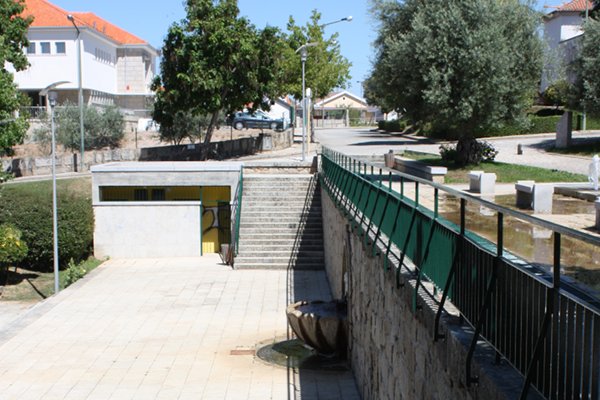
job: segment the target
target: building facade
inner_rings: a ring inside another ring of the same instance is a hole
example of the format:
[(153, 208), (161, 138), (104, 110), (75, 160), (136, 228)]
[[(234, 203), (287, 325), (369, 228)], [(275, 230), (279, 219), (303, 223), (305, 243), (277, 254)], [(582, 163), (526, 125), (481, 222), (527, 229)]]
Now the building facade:
[(20, 90), (29, 95), (33, 106), (46, 106), (46, 98), (39, 94), (43, 89), (56, 82), (64, 82), (56, 87), (59, 105), (67, 100), (77, 104), (79, 85), (79, 67), (81, 71), (81, 82), (84, 104), (100, 106), (115, 105), (132, 114), (146, 112), (154, 97), (149, 87), (155, 75), (158, 51), (145, 41), (90, 12), (70, 12), (62, 9), (45, 0), (25, 0), (26, 8), (23, 15), (34, 17), (28, 31), (29, 46), (25, 51), (30, 64), (28, 69), (14, 73), (14, 79)]
[(592, 0), (572, 0), (557, 7), (551, 12), (544, 16), (544, 39), (546, 44), (547, 58), (541, 80), (540, 91), (544, 92), (549, 85), (558, 80), (565, 79), (573, 81), (575, 77), (570, 75), (568, 70), (568, 66), (575, 58), (577, 54), (577, 46), (579, 39), (583, 33), (582, 26), (586, 17), (586, 13), (592, 10), (594, 5)]

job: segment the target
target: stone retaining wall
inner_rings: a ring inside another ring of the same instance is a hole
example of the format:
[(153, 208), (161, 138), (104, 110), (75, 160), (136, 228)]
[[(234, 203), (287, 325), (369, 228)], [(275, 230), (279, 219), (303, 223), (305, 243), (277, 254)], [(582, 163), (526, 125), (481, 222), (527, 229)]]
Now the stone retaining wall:
[(400, 277), (404, 287), (397, 288), (394, 267), (385, 273), (381, 256), (373, 257), (371, 249), (363, 246), (363, 239), (350, 229), (348, 221), (339, 211), (325, 190), (322, 191), (322, 202), (326, 269), (331, 289), (335, 299), (347, 298), (349, 326), (349, 359), (363, 400), (436, 399), (502, 399), (517, 398), (522, 380), (516, 371), (503, 363), (494, 365), (494, 352), (478, 347), (474, 360), (472, 373), (479, 376), (479, 383), (466, 387), (465, 362), (472, 333), (467, 327), (459, 324), (456, 316), (444, 317), (440, 329), (447, 338), (434, 343), (433, 334), (436, 306), (426, 295), (418, 295), (416, 299), (417, 309), (413, 312), (414, 279), (406, 273)]
[[(213, 142), (206, 146), (198, 144), (171, 146), (166, 146), (138, 149), (119, 149), (99, 151), (86, 151), (84, 157), (85, 170), (89, 170), (91, 166), (110, 162), (125, 161), (194, 161), (212, 159), (226, 159), (253, 154), (262, 151), (277, 150), (287, 148), (293, 144), (291, 130), (281, 132), (274, 132), (267, 134), (262, 134), (257, 137), (250, 137), (227, 141)], [(51, 175), (51, 156), (45, 157), (2, 158), (2, 171), (11, 172), (17, 177), (37, 175)], [(56, 162), (57, 173), (76, 172), (79, 167), (79, 153), (57, 157)]]

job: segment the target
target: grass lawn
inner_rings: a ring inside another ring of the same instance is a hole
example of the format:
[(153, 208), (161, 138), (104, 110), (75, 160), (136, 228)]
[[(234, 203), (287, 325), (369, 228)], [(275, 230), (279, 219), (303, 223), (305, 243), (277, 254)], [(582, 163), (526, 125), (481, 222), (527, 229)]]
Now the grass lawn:
[[(13, 301), (34, 302), (42, 300), (54, 294), (54, 274), (51, 272), (43, 272), (32, 271), (21, 268), (17, 269), (10, 267), (6, 279), (6, 283), (0, 297), (0, 301)], [(81, 264), (87, 273), (94, 269), (103, 262), (94, 258), (90, 258)], [(65, 289), (65, 282), (66, 274), (64, 270), (59, 272), (59, 285), (61, 289)]]
[(566, 172), (513, 164), (509, 164), (496, 162), (484, 162), (476, 166), (457, 167), (452, 163), (448, 163), (442, 160), (439, 156), (435, 155), (409, 151), (405, 151), (401, 156), (412, 159), (418, 160), (430, 166), (441, 166), (449, 168), (446, 176), (445, 183), (449, 184), (458, 183), (468, 183), (468, 179), (467, 174), (472, 170), (483, 170), (486, 172), (497, 174), (497, 183), (513, 183), (519, 180), (534, 180), (537, 182), (587, 182), (588, 178), (583, 175)]
[[(83, 176), (85, 177), (80, 177), (61, 179), (57, 179), (57, 192), (74, 192), (83, 194), (90, 198), (92, 189), (91, 184), (91, 176)], [(8, 190), (12, 190), (35, 191), (33, 192), (52, 190), (52, 180), (48, 179), (47, 180), (30, 182), (24, 181), (9, 181), (2, 186)]]

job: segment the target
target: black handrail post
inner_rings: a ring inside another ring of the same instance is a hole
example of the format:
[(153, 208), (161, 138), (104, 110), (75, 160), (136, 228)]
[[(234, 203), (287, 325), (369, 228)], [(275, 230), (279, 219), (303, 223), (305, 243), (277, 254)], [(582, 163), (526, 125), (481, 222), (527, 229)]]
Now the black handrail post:
[(542, 324), (534, 350), (533, 356), (528, 366), (527, 371), (521, 393), (520, 398), (522, 400), (526, 399), (533, 376), (536, 371), (536, 367), (545, 341), (548, 333), (553, 313), (554, 315), (554, 325), (557, 325), (558, 311), (557, 306), (561, 280), (560, 273), (560, 257), (561, 253), (560, 249), (561, 237), (560, 233), (554, 231), (553, 278), (552, 288), (548, 288), (549, 293), (546, 299), (546, 311), (544, 320)]

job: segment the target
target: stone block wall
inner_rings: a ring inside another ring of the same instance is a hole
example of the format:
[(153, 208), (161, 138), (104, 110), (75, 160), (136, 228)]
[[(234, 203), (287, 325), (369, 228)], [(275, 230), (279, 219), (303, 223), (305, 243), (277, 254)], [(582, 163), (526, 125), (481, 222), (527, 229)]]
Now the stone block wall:
[[(163, 146), (139, 149), (119, 149), (96, 151), (86, 151), (84, 162), (86, 172), (93, 165), (119, 161), (197, 161), (211, 159), (225, 159), (253, 154), (262, 151), (277, 150), (292, 147), (293, 141), (290, 130), (282, 132), (274, 132), (270, 134), (227, 141), (213, 142), (206, 146), (198, 144), (171, 146)], [(34, 158), (32, 157), (12, 158), (7, 157), (0, 160), (2, 171), (11, 172), (17, 177), (37, 175), (51, 175), (51, 156)], [(68, 154), (63, 156), (57, 157), (56, 162), (57, 173), (75, 172), (79, 167), (78, 155)], [(269, 136), (269, 149), (263, 147), (264, 139)]]
[[(445, 334), (445, 339), (434, 341), (433, 336), (437, 305), (425, 294), (421, 293), (414, 298), (414, 279), (406, 273), (401, 275), (402, 287), (397, 288), (395, 270), (393, 265), (386, 273), (382, 256), (372, 256), (372, 248), (364, 246), (362, 237), (350, 228), (349, 222), (336, 207), (327, 192), (323, 190), (322, 201), (326, 269), (332, 293), (336, 299), (346, 298), (348, 303), (349, 335), (349, 359), (363, 400), (442, 399), (503, 399), (518, 398), (522, 382), (520, 375), (512, 368), (504, 363), (496, 364), (494, 352), (482, 345), (477, 348), (472, 370), (473, 375), (479, 376), (479, 384), (466, 385), (465, 363), (472, 332), (470, 328), (460, 324), (456, 316), (448, 315), (442, 319), (440, 331)], [(414, 300), (418, 306), (415, 311), (413, 304)]]

